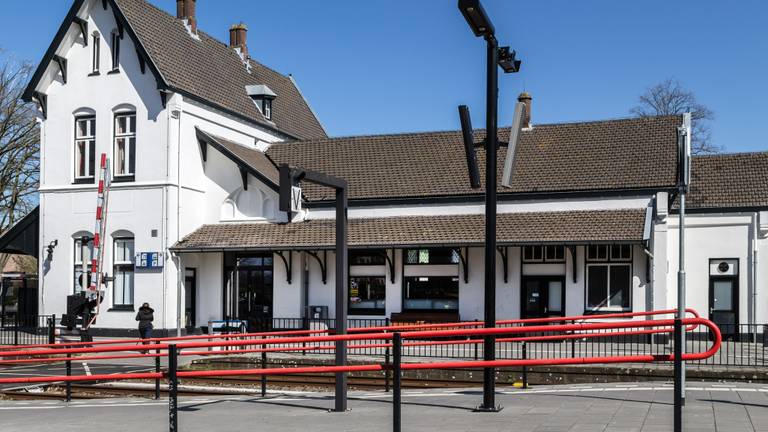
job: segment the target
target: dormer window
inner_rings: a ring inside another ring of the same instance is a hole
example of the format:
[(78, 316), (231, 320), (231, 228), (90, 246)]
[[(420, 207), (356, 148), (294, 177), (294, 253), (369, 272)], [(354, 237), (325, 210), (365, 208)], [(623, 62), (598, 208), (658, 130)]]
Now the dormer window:
[(250, 85), (245, 87), (248, 95), (254, 102), (266, 120), (271, 120), (273, 112), (273, 101), (277, 96), (270, 88), (265, 85)]

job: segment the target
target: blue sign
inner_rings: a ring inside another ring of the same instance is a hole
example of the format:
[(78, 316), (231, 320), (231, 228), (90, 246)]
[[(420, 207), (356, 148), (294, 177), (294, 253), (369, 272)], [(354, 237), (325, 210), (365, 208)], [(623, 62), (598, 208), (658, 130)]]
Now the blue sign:
[(136, 254), (135, 261), (135, 266), (139, 268), (163, 268), (163, 254), (159, 252), (140, 252)]

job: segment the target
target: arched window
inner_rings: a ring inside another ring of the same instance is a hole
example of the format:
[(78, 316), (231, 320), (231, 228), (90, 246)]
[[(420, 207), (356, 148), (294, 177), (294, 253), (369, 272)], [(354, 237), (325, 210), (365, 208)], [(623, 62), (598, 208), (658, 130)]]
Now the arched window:
[(95, 170), (95, 160), (96, 118), (95, 111), (86, 108), (82, 108), (75, 111), (74, 126), (75, 131), (74, 136), (74, 177), (76, 183), (84, 183), (93, 182)]
[(100, 35), (98, 31), (94, 31), (92, 35), (92, 74), (98, 74), (100, 67)]
[(117, 181), (129, 181), (133, 180), (135, 175), (136, 151), (136, 115), (135, 108), (130, 105), (122, 105), (115, 108), (114, 124), (113, 151), (114, 179)]
[(84, 231), (76, 232), (72, 237), (73, 241), (73, 285), (72, 294), (85, 290), (89, 284), (89, 277), (83, 278), (83, 269), (87, 275), (89, 271), (88, 266), (93, 255), (93, 236), (90, 232)]
[(121, 39), (119, 31), (116, 29), (111, 32), (112, 52), (112, 71), (114, 72), (119, 70), (120, 48), (120, 41)]
[(113, 234), (113, 274), (114, 278), (113, 287), (113, 308), (118, 309), (133, 309), (134, 299), (135, 244), (133, 234), (127, 231), (118, 231)]

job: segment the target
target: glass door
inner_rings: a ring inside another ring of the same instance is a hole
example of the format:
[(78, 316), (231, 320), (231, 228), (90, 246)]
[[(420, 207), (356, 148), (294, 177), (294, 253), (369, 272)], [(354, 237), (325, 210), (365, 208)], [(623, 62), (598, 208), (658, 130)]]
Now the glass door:
[(238, 319), (246, 321), (248, 325), (249, 331), (257, 331), (271, 328), (273, 300), (273, 266), (271, 254), (267, 255), (238, 258), (235, 275), (236, 279), (236, 295)]
[(521, 318), (539, 318), (564, 315), (564, 277), (560, 276), (523, 276), (522, 284), (522, 288)]
[(732, 337), (738, 334), (738, 276), (710, 276), (710, 320), (720, 328), (723, 337)]

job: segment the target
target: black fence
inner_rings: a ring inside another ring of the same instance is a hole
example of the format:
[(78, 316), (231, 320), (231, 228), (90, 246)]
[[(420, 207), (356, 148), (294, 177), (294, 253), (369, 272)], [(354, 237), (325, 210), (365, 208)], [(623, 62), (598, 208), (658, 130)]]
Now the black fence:
[(27, 345), (53, 343), (55, 336), (55, 316), (51, 315), (34, 315), (12, 314), (0, 315), (0, 345)]
[[(587, 338), (574, 335), (568, 340), (542, 340), (549, 336), (562, 335), (560, 332), (542, 332), (524, 335), (537, 337), (538, 341), (508, 341), (523, 335), (513, 333), (497, 336), (496, 359), (539, 359), (624, 356), (651, 354), (672, 354), (674, 349), (671, 333), (663, 332), (646, 334), (648, 328), (629, 328), (627, 329), (591, 331), (601, 336)], [(752, 325), (730, 325), (724, 332), (721, 348), (714, 356), (704, 360), (687, 362), (692, 365), (757, 367), (768, 366), (768, 324)], [(433, 340), (422, 341), (409, 339), (402, 348), (403, 357), (467, 359), (481, 359), (483, 354), (483, 344), (480, 337), (450, 339), (451, 344), (440, 344)], [(318, 335), (327, 331), (334, 332), (336, 319), (273, 318), (249, 322), (249, 331), (318, 330)], [(381, 340), (348, 341), (349, 356), (386, 356), (389, 352)], [(686, 332), (686, 352), (704, 352), (711, 346), (711, 335), (707, 327), (699, 326)], [(283, 348), (294, 348), (297, 354), (330, 354), (334, 352), (331, 342), (277, 345)], [(389, 319), (353, 319), (348, 319), (348, 328), (361, 327), (390, 327), (393, 332), (397, 330), (397, 324), (390, 323)]]

